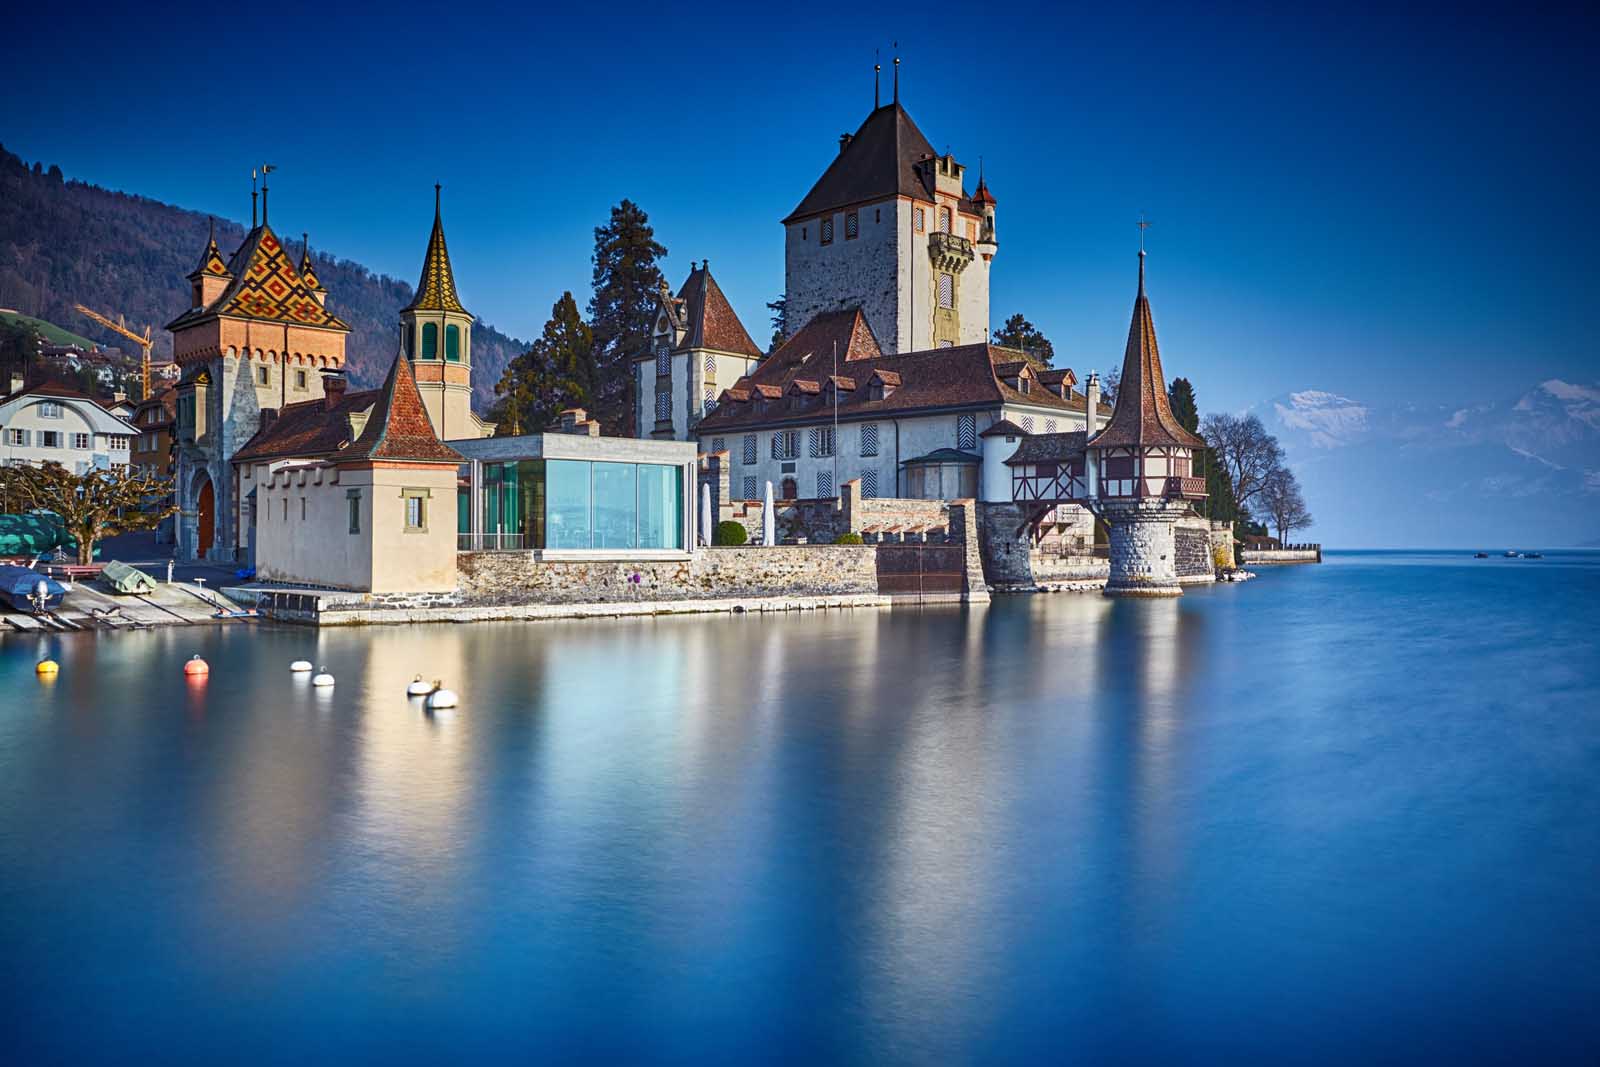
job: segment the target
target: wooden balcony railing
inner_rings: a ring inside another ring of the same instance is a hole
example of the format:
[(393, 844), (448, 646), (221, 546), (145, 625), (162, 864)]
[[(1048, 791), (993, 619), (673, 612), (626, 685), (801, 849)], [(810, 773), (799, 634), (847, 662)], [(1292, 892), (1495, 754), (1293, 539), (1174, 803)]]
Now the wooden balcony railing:
[(1206, 479), (1202, 477), (1167, 477), (1166, 494), (1167, 498), (1191, 499), (1202, 499), (1207, 498)]

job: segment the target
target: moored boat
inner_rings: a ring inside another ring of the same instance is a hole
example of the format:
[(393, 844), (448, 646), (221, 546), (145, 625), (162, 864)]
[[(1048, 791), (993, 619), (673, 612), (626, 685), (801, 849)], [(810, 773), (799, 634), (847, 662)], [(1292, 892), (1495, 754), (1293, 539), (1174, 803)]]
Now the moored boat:
[(25, 567), (13, 565), (0, 565), (0, 599), (16, 610), (32, 614), (50, 610), (60, 605), (66, 593), (65, 587), (45, 574)]

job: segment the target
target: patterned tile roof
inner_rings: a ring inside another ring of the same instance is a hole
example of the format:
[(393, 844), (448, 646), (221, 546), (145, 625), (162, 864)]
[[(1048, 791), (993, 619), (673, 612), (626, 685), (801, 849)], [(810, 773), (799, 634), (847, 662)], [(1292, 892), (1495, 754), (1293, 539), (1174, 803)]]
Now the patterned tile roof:
[(167, 330), (175, 330), (212, 317), (223, 316), (278, 322), (347, 332), (350, 327), (324, 307), (314, 294), (315, 288), (306, 284), (292, 262), (288, 251), (267, 224), (263, 223), (249, 233), (226, 267), (233, 279), (219, 297), (208, 306), (190, 309), (166, 326)]
[(402, 311), (447, 311), (468, 314), (458, 298), (442, 225), (438, 186), (436, 186), (436, 208), (434, 220), (415, 297)]
[(1093, 439), (1093, 447), (1162, 446), (1204, 448), (1203, 440), (1180, 425), (1171, 411), (1149, 303), (1145, 288), (1145, 252), (1139, 252), (1139, 275), (1138, 288), (1115, 405), (1109, 422)]
[(303, 251), (298, 270), (301, 277), (307, 287), (315, 291), (325, 291), (316, 274), (313, 262), (309, 252), (309, 243), (308, 234), (303, 234)]
[(218, 248), (215, 237), (214, 219), (211, 224), (211, 230), (207, 245), (202, 253), (197, 267), (187, 276), (191, 280), (207, 275), (226, 278), (231, 276)]

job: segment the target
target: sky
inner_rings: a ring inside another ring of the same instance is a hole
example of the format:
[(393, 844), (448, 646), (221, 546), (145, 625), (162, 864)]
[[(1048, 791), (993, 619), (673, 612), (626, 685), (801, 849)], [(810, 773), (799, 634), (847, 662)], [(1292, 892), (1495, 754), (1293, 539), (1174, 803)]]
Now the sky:
[(1167, 373), (1194, 381), (1202, 410), (1242, 410), (1293, 390), (1320, 389), (1366, 401), (1406, 398), (1465, 405), (1510, 395), (1549, 378), (1596, 383), (1600, 369), (1588, 310), (1594, 302), (1597, 39), (1593, 16), (1338, 13), (1234, 15), (1146, 4), (1124, 12), (993, 3), (865, 10), (858, 5), (660, 7), (615, 5), (305, 7), (284, 4), (27, 12), (7, 51), (12, 68), (0, 104), (0, 143), (26, 159), (57, 163), (71, 177), (242, 220), (248, 217), (249, 167), (271, 161), (274, 226), (382, 272), (414, 280), (431, 221), (432, 183), (443, 182), (446, 227), (463, 301), (482, 319), (522, 339), (535, 336), (563, 289), (587, 299), (593, 229), (624, 196), (644, 206), (670, 255), (663, 266), (674, 285), (703, 257), (758, 341), (769, 335), (765, 303), (783, 290), (782, 219), (871, 109), (873, 54), (902, 56), (900, 98), (934, 146), (985, 172), (998, 201), (992, 324), (1021, 311), (1054, 342), (1058, 365), (1105, 370), (1121, 360), (1135, 283), (1138, 218), (1148, 217), (1149, 286)]

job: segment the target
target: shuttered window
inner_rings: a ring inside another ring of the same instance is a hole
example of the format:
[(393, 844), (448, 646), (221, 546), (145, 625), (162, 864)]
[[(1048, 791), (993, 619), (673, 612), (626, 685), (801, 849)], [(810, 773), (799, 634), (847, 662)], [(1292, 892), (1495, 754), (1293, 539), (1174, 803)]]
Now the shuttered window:
[(669, 393), (662, 392), (656, 394), (656, 418), (658, 422), (670, 420), (671, 412), (671, 397)]
[(816, 495), (820, 500), (834, 497), (833, 475), (830, 470), (820, 470), (816, 475), (817, 489)]
[(820, 458), (831, 457), (834, 453), (834, 430), (830, 427), (822, 427), (809, 429), (809, 453), (812, 458)]
[(864, 457), (876, 457), (879, 453), (879, 429), (877, 424), (863, 424), (860, 429), (860, 455)]
[(665, 342), (660, 342), (657, 347), (656, 356), (656, 372), (658, 376), (670, 376), (671, 370), (671, 358), (669, 345)]
[(877, 497), (877, 470), (867, 470), (862, 472), (860, 479), (860, 491), (862, 499), (872, 499)]
[(798, 458), (799, 447), (797, 431), (781, 431), (773, 433), (771, 441), (771, 455), (773, 459), (793, 459)]
[(845, 223), (845, 236), (847, 240), (853, 240), (857, 238), (859, 233), (859, 220), (857, 212), (850, 212), (846, 214)]
[(957, 433), (957, 448), (965, 450), (976, 448), (976, 416), (972, 414), (963, 414), (958, 416)]
[(938, 307), (948, 309), (954, 307), (954, 280), (953, 275), (946, 273), (940, 273), (938, 277)]
[(831, 216), (821, 220), (821, 244), (827, 245), (832, 243), (834, 235), (834, 224)]
[(756, 484), (757, 480), (755, 476), (745, 476), (743, 479), (743, 494), (742, 498), (746, 500), (752, 500), (756, 498)]

